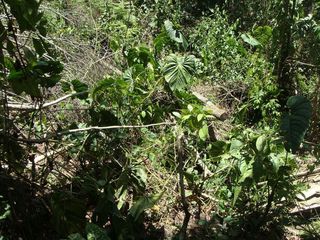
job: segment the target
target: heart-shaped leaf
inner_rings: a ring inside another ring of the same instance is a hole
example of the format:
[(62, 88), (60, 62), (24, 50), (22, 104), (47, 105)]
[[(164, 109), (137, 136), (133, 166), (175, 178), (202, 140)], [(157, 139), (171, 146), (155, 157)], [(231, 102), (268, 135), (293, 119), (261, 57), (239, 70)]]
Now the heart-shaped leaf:
[(289, 107), (289, 112), (285, 113), (282, 119), (280, 127), (283, 136), (285, 141), (285, 147), (287, 151), (292, 151), (294, 154), (298, 149), (304, 137), (308, 127), (312, 113), (312, 108), (311, 104), (309, 100), (302, 96), (293, 96), (288, 99), (287, 104), (288, 109)]

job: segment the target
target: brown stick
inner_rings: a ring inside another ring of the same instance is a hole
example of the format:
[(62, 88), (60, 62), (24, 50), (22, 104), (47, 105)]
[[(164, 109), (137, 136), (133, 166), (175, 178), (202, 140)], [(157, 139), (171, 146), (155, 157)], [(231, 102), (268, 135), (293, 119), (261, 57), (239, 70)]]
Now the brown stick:
[(162, 122), (160, 123), (151, 124), (145, 125), (126, 125), (106, 126), (91, 126), (86, 128), (72, 129), (52, 134), (49, 134), (47, 137), (38, 139), (16, 139), (17, 141), (31, 143), (41, 143), (51, 141), (55, 138), (58, 137), (74, 133), (93, 131), (93, 130), (98, 131), (114, 129), (135, 128), (146, 128), (158, 126), (170, 125), (174, 125), (177, 123), (171, 122)]
[[(295, 174), (294, 177), (297, 178), (305, 177), (315, 174), (320, 173), (320, 168), (317, 168), (312, 171), (306, 171)], [(262, 181), (264, 182), (258, 182), (258, 184), (256, 185), (261, 186), (267, 183), (267, 181)]]
[(37, 110), (48, 107), (52, 106), (61, 102), (68, 98), (78, 96), (86, 93), (88, 92), (77, 92), (79, 93), (74, 93), (66, 95), (55, 100), (54, 101), (42, 104), (35, 104), (17, 103), (8, 103), (7, 106), (9, 109), (14, 110)]
[(209, 99), (196, 92), (192, 92), (193, 95), (199, 100), (204, 103), (206, 108), (208, 108), (208, 110), (212, 111), (212, 114), (217, 118), (222, 121), (226, 120), (228, 117), (228, 116), (227, 112), (211, 102)]
[(184, 166), (185, 156), (183, 144), (183, 133), (177, 137), (177, 144), (176, 142), (177, 148), (178, 167), (179, 181), (180, 193), (181, 197), (182, 207), (185, 214), (182, 226), (179, 232), (178, 239), (182, 240), (186, 239), (186, 236), (188, 225), (191, 215), (189, 211), (189, 205), (187, 201), (185, 192), (184, 183)]
[(312, 171), (306, 171), (298, 173), (294, 176), (297, 178), (304, 177), (310, 175), (317, 174), (315, 173), (320, 173), (320, 168), (317, 168)]

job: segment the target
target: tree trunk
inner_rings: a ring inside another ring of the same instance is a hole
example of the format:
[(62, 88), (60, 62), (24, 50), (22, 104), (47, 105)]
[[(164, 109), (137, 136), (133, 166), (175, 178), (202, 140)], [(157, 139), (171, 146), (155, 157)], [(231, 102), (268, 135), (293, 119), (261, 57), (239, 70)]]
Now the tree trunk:
[(286, 104), (287, 97), (294, 94), (294, 86), (292, 69), (289, 61), (293, 54), (294, 50), (291, 37), (292, 37), (292, 31), (293, 19), (295, 11), (295, 7), (296, 1), (294, 0), (291, 8), (290, 0), (283, 0), (282, 5), (282, 9), (279, 20), (279, 44), (280, 48), (277, 67), (276, 69), (277, 73), (277, 78), (278, 86), (280, 90), (279, 101), (282, 107)]

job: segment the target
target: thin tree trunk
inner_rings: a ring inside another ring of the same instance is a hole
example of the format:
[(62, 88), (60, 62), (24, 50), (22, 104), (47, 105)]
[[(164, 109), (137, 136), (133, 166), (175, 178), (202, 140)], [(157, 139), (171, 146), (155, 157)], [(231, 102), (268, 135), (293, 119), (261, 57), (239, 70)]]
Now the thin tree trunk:
[(280, 48), (278, 61), (277, 68), (277, 76), (278, 86), (281, 92), (279, 98), (280, 106), (284, 106), (288, 97), (289, 96), (294, 94), (294, 85), (291, 66), (289, 60), (293, 54), (294, 49), (292, 43), (292, 29), (296, 1), (294, 0), (291, 8), (290, 0), (283, 0), (282, 7), (282, 13), (279, 20), (279, 44)]
[(177, 151), (178, 165), (179, 183), (182, 206), (182, 207), (185, 214), (182, 227), (181, 228), (179, 232), (178, 239), (182, 240), (186, 239), (187, 228), (191, 215), (189, 211), (189, 207), (188, 203), (186, 199), (184, 184), (184, 168), (185, 156), (183, 144), (183, 134), (180, 134), (182, 135), (177, 137)]

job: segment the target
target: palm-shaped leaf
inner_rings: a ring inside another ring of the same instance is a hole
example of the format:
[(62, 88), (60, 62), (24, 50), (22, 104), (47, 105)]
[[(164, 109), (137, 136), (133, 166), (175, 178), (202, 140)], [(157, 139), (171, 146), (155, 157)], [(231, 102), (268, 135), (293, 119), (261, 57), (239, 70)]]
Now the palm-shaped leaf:
[(178, 89), (176, 90), (178, 90), (182, 89), (186, 87), (190, 81), (192, 77), (192, 75), (195, 71), (195, 58), (193, 55), (183, 56), (178, 56), (174, 54), (172, 54), (168, 56), (166, 63), (164, 66), (163, 71), (165, 78), (165, 79), (169, 84), (172, 90)]
[(312, 113), (312, 108), (309, 100), (302, 96), (293, 96), (288, 99), (287, 104), (288, 109), (289, 107), (289, 112), (285, 114), (282, 120), (280, 127), (284, 137), (285, 141), (285, 147), (287, 151), (291, 151), (294, 153), (297, 151), (303, 139), (309, 125), (310, 120)]

